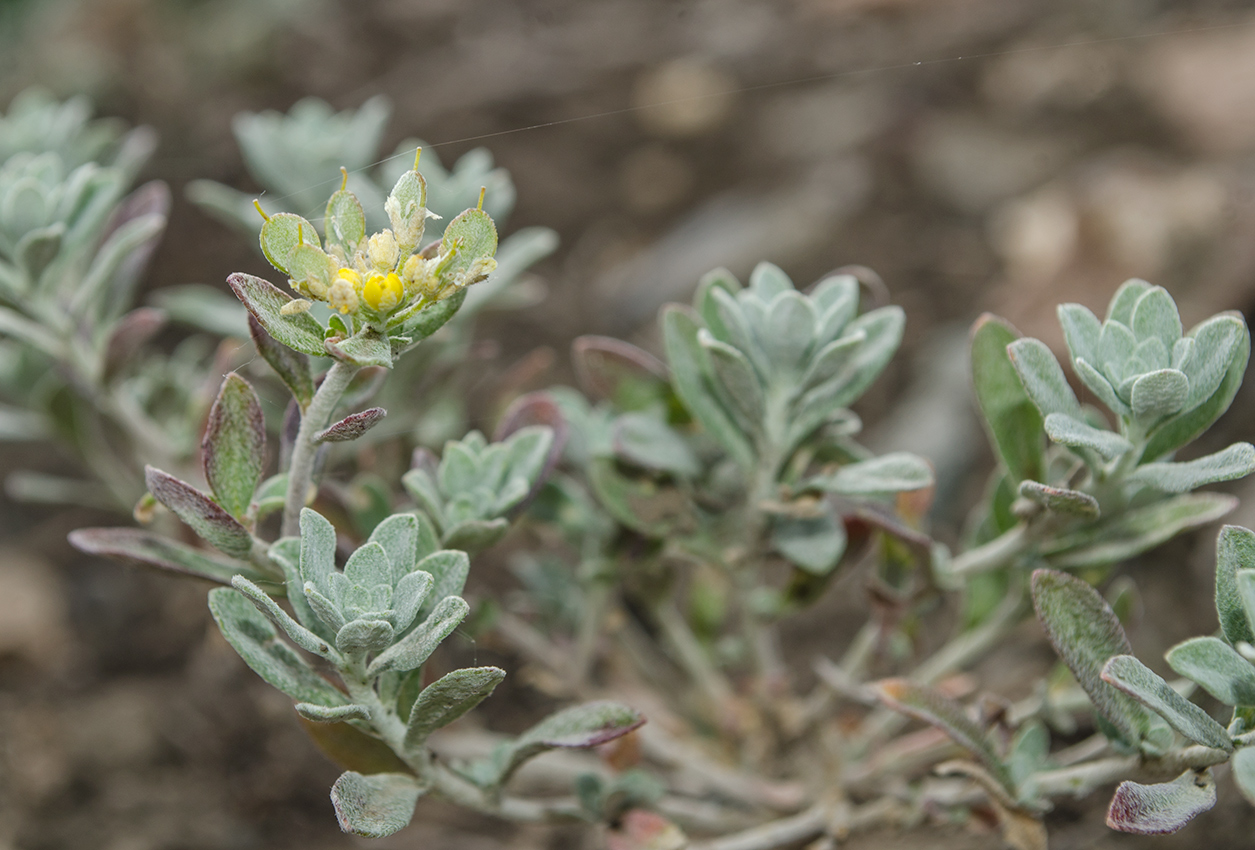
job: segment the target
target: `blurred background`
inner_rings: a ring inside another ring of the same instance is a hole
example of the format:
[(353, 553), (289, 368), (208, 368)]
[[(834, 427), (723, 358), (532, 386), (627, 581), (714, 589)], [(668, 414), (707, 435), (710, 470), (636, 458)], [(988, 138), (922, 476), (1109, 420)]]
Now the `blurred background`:
[[(161, 144), (143, 176), (169, 181), (176, 199), (170, 225), (145, 285), (222, 284), (230, 271), (269, 272), (251, 244), (183, 199), (184, 185), (202, 177), (254, 192), (230, 129), (236, 112), (287, 108), (309, 94), (348, 110), (381, 93), (394, 109), (382, 150), (419, 135), (446, 164), (482, 145), (512, 174), (519, 198), (509, 228), (543, 224), (559, 232), (561, 248), (536, 269), (549, 288), (545, 302), (480, 325), (507, 364), (538, 349), (535, 387), (565, 379), (569, 340), (580, 333), (610, 333), (657, 350), (654, 316), (663, 302), (688, 299), (699, 275), (720, 264), (742, 275), (763, 258), (781, 265), (801, 286), (847, 263), (872, 267), (908, 314), (907, 340), (891, 368), (861, 404), (873, 447), (916, 450), (937, 462), (941, 489), (936, 534), (952, 540), (991, 463), (970, 404), (965, 361), (966, 329), (983, 309), (1003, 314), (1024, 332), (1061, 346), (1053, 305), (1076, 300), (1101, 313), (1119, 282), (1136, 275), (1170, 288), (1188, 326), (1219, 310), (1255, 308), (1255, 14), (1250, 0), (504, 0), (0, 0), (0, 107), (28, 86), (92, 97), (98, 112), (156, 128)], [(202, 588), (77, 557), (63, 541), (85, 514), (4, 503), (0, 555), (0, 848), (343, 848), (363, 843), (335, 832), (326, 791), (338, 772), (302, 736), (286, 698), (256, 680), (206, 625)], [(1172, 544), (1136, 568), (1148, 617), (1133, 642), (1151, 656), (1182, 637), (1212, 628), (1210, 534)], [(374, 847), (583, 847), (582, 830), (515, 830), (424, 802), (412, 828)], [(1098, 802), (1053, 815), (1054, 847), (1151, 847), (1105, 831)], [(1245, 846), (1253, 822), (1218, 813), (1155, 847)], [(1245, 390), (1198, 452), (1250, 437), (1255, 394)], [(961, 833), (901, 847), (998, 846)], [(1231, 521), (1255, 525), (1255, 497)], [(1221, 808), (1234, 805), (1232, 786), (1221, 782)], [(22, 448), (3, 447), (4, 468)]]

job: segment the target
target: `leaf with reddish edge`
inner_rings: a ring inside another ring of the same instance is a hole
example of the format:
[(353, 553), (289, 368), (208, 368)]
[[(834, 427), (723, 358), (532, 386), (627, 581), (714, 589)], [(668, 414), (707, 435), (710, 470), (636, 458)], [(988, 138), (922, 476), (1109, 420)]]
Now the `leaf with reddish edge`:
[(329, 442), (342, 442), (354, 440), (362, 436), (386, 416), (386, 409), (376, 407), (352, 414), (314, 435), (314, 443)]
[(252, 538), (248, 531), (224, 509), (194, 487), (160, 470), (150, 466), (145, 468), (146, 482), (149, 490), (155, 498), (169, 509), (202, 538), (227, 554), (246, 560), (252, 548)]
[(244, 518), (264, 470), (266, 439), (264, 416), (256, 394), (250, 384), (236, 373), (227, 375), (210, 410), (201, 448), (204, 473), (220, 505), (236, 518)]
[(1108, 827), (1123, 832), (1145, 835), (1169, 834), (1178, 831), (1197, 815), (1212, 808), (1216, 802), (1215, 782), (1209, 770), (1199, 773), (1189, 770), (1171, 782), (1148, 785), (1127, 781), (1120, 784), (1111, 802), (1106, 820)]
[(479, 781), (487, 787), (500, 787), (526, 761), (544, 752), (557, 748), (578, 749), (591, 748), (614, 740), (635, 730), (645, 723), (645, 718), (633, 709), (623, 704), (607, 701), (597, 701), (571, 707), (551, 715), (514, 740), (500, 746), (486, 762), (480, 762), (473, 771)]
[(869, 688), (889, 708), (938, 728), (974, 755), (1007, 791), (1013, 799), (1017, 791), (1011, 778), (984, 729), (968, 716), (961, 705), (932, 688), (903, 678), (892, 678), (873, 683)]
[(264, 576), (235, 562), (230, 563), (213, 558), (204, 551), (195, 549), (140, 529), (119, 527), (78, 529), (69, 534), (68, 541), (81, 552), (140, 564), (229, 585), (233, 576), (242, 575), (256, 581), (271, 581), (275, 578)]
[(248, 320), (250, 334), (258, 351), (289, 389), (302, 408), (307, 407), (314, 395), (315, 388), (308, 358), (303, 354), (277, 342), (250, 312)]
[(1171, 731), (1163, 720), (1102, 678), (1103, 667), (1111, 657), (1132, 654), (1132, 649), (1116, 615), (1098, 592), (1086, 582), (1071, 575), (1048, 569), (1038, 569), (1032, 573), (1032, 595), (1037, 615), (1054, 647), (1090, 698), (1097, 712), (1108, 721), (1128, 744), (1139, 745), (1151, 752), (1162, 752), (1171, 742)]
[(297, 351), (314, 356), (327, 356), (327, 350), (324, 346), (324, 329), (307, 311), (286, 315), (281, 312), (282, 308), (292, 300), (287, 294), (266, 280), (243, 273), (234, 273), (226, 281), (248, 311), (274, 340)]
[(426, 788), (410, 773), (383, 773), (367, 776), (351, 771), (343, 774), (333, 785), (331, 797), (339, 823), (343, 831), (370, 838), (379, 838), (394, 834), (410, 823), (418, 799)]
[(609, 400), (620, 400), (625, 391), (630, 395), (634, 392), (633, 385), (657, 390), (652, 395), (661, 395), (668, 390), (668, 371), (665, 364), (648, 352), (624, 341), (605, 336), (587, 335), (577, 338), (572, 344), (572, 361), (578, 383), (587, 394), (595, 398)]

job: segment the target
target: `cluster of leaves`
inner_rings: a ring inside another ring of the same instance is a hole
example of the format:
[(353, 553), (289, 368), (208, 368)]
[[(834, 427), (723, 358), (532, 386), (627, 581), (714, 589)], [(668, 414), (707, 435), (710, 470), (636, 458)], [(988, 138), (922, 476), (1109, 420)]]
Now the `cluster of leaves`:
[(194, 430), (185, 415), (203, 381), (203, 368), (184, 355), (152, 361), (139, 356), (145, 344), (167, 321), (164, 312), (148, 307), (133, 309), (137, 284), (164, 229), (171, 198), (165, 184), (155, 180), (127, 195), (137, 172), (155, 147), (152, 133), (145, 128), (127, 131), (115, 121), (91, 120), (89, 105), (81, 98), (59, 103), (34, 89), (16, 98), (0, 123), (0, 352), (5, 366), (0, 372), (0, 436), (7, 440), (31, 440), (65, 436), (97, 478), (95, 482), (67, 481), (32, 472), (15, 474), (8, 483), (10, 493), (20, 498), (129, 506), (143, 489), (135, 473), (137, 443), (168, 462), (184, 458), (194, 450)]
[[(1102, 322), (1078, 304), (1059, 308), (1074, 372), (1115, 419), (1080, 403), (1050, 349), (991, 316), (978, 321), (972, 337), (973, 386), (1000, 464), (964, 549), (952, 555), (922, 530), (934, 477), (928, 461), (901, 451), (877, 456), (855, 440), (862, 424), (850, 408), (885, 369), (904, 336), (905, 316), (856, 274), (833, 273), (803, 291), (778, 267), (762, 262), (744, 284), (723, 269), (701, 279), (692, 305), (670, 305), (662, 315), (663, 360), (617, 339), (581, 337), (572, 349), (579, 384), (515, 399), (490, 439), (463, 427), (466, 406), (451, 376), (468, 367), (472, 302), (508, 304), (522, 270), (553, 248), (548, 230), (521, 231), (498, 245), (495, 220), (513, 205), (513, 185), (484, 152), (471, 152), (448, 173), (428, 154), (422, 171), (384, 160), (370, 177), (388, 111), (381, 99), (345, 114), (306, 100), (286, 114), (241, 115), (235, 127), (248, 167), (267, 190), (259, 246), (285, 281), (231, 275), (255, 348), (292, 395), (275, 443), (253, 385), (230, 373), (206, 413), (187, 400), (204, 357), (138, 357), (165, 314), (148, 307), (127, 313), (136, 280), (164, 221), (165, 191), (151, 186), (122, 199), (148, 137), (88, 121), (84, 107), (27, 96), (0, 125), (0, 330), (11, 355), (8, 376), (39, 365), (56, 378), (38, 403), (2, 411), (6, 439), (48, 433), (43, 416), (100, 412), (150, 460), (136, 517), (157, 527), (82, 529), (70, 537), (80, 549), (215, 581), (209, 604), (220, 630), (252, 670), (291, 698), (315, 741), (346, 769), (331, 792), (342, 828), (368, 837), (392, 834), (411, 820), (417, 798), (429, 793), (493, 815), (629, 823), (653, 806), (649, 829), (675, 837), (658, 813), (674, 792), (643, 770), (571, 776), (572, 798), (542, 801), (511, 797), (507, 786), (524, 762), (552, 748), (590, 748), (628, 734), (645, 721), (633, 708), (604, 700), (593, 671), (612, 634), (629, 649), (605, 668), (631, 663), (664, 703), (746, 763), (771, 772), (770, 750), (823, 759), (828, 747), (809, 747), (829, 699), (792, 696), (774, 629), (782, 618), (817, 599), (844, 565), (870, 564), (867, 586), (877, 608), (833, 678), (835, 697), (875, 702), (943, 729), (977, 759), (947, 767), (984, 787), (1018, 847), (1042, 847), (1040, 816), (1051, 800), (1111, 766), (1100, 760), (1062, 767), (1052, 760), (1049, 728), (1060, 716), (1045, 699), (1030, 712), (973, 714), (932, 684), (992, 648), (1033, 605), (1126, 773), (1178, 775), (1168, 784), (1121, 784), (1108, 819), (1115, 828), (1152, 833), (1176, 828), (1215, 799), (1207, 768), (1230, 760), (1244, 794), (1255, 794), (1255, 534), (1234, 527), (1221, 534), (1216, 597), (1224, 638), (1194, 638), (1169, 652), (1169, 667), (1235, 709), (1227, 729), (1185, 698), (1189, 683), (1168, 683), (1135, 659), (1113, 609), (1092, 586), (1116, 563), (1232, 510), (1234, 499), (1194, 489), (1255, 472), (1255, 447), (1244, 443), (1186, 463), (1173, 458), (1228, 409), (1246, 368), (1250, 337), (1240, 315), (1220, 314), (1185, 333), (1169, 294), (1138, 280), (1122, 286)], [(457, 668), (434, 678), (435, 652), (471, 611), (463, 595), (472, 556), (496, 544), (526, 516), (539, 549), (514, 561), (530, 600), (498, 625), (551, 675), (534, 677), (553, 696), (597, 699), (563, 709), (476, 759), (441, 755), (442, 730), (487, 698), (506, 676), (500, 667)], [(964, 590), (969, 609), (956, 634), (910, 676), (865, 683), (872, 654), (900, 660), (944, 587)], [(409, 453), (405, 437), (445, 432), (440, 456), (420, 446), (400, 481), (360, 473), (345, 487), (328, 457), (337, 444), (389, 439)], [(901, 777), (921, 765), (901, 740), (874, 754), (895, 718), (871, 710), (839, 746), (841, 760)], [(711, 766), (683, 747), (671, 760), (714, 782), (717, 792), (758, 813), (770, 781)], [(245, 326), (239, 313), (188, 289), (160, 303), (217, 331)], [(204, 181), (190, 190), (199, 203), (231, 222), (256, 221), (245, 195)], [(122, 500), (128, 457), (100, 467), (99, 442), (81, 442), (87, 457)], [(153, 418), (161, 375), (184, 378), (169, 421)], [(187, 545), (159, 527), (168, 511), (206, 545)], [(384, 402), (411, 433), (383, 435)], [(813, 770), (850, 790), (857, 781), (823, 763)], [(747, 833), (746, 848), (775, 835), (804, 837), (790, 828)], [(322, 206), (323, 182), (339, 166), (341, 185)], [(434, 411), (451, 399), (457, 412), (433, 429)]]

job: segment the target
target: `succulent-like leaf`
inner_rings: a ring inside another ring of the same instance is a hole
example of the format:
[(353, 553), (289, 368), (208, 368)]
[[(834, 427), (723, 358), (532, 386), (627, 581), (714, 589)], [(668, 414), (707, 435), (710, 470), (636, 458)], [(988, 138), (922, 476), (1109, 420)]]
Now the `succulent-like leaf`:
[(264, 470), (266, 442), (265, 424), (260, 402), (250, 384), (237, 374), (231, 373), (225, 378), (209, 414), (201, 448), (204, 473), (219, 504), (236, 518), (243, 518), (252, 502), (254, 493)]
[(1162, 720), (1135, 701), (1103, 680), (1101, 675), (1106, 662), (1114, 656), (1133, 653), (1118, 619), (1101, 595), (1087, 583), (1070, 575), (1052, 570), (1038, 569), (1032, 573), (1032, 596), (1039, 619), (1056, 650), (1091, 699), (1096, 710), (1131, 744), (1139, 744), (1149, 749), (1162, 751), (1171, 740)]
[(1225, 728), (1199, 707), (1185, 699), (1164, 680), (1131, 655), (1119, 655), (1108, 660), (1102, 671), (1102, 679), (1137, 700), (1163, 718), (1177, 731), (1194, 742), (1229, 752), (1233, 751), (1233, 743)]
[(973, 385), (988, 435), (1000, 459), (1016, 482), (1027, 479), (1040, 481), (1044, 476), (1044, 446), (1041, 436), (1043, 421), (1039, 411), (1025, 391), (1018, 375), (1007, 353), (1007, 346), (1020, 337), (1019, 333), (1002, 319), (986, 312), (977, 320), (972, 329), (970, 350)]
[(323, 327), (307, 312), (284, 315), (281, 310), (292, 298), (267, 281), (241, 272), (228, 276), (228, 283), (248, 311), (274, 340), (299, 352), (315, 356), (326, 356)]
[(1045, 417), (1044, 425), (1045, 431), (1052, 441), (1069, 447), (1090, 449), (1109, 461), (1134, 448), (1132, 444), (1122, 436), (1114, 432), (1094, 427), (1070, 415), (1062, 413), (1052, 413)]
[(1237, 706), (1255, 706), (1255, 668), (1224, 641), (1210, 636), (1192, 638), (1178, 644), (1168, 651), (1166, 658), (1171, 668), (1177, 673), (1197, 683), (1215, 698), (1228, 705)]
[(370, 838), (381, 838), (394, 834), (409, 824), (417, 801), (425, 790), (411, 774), (385, 773), (366, 776), (350, 771), (341, 775), (333, 785), (331, 797), (342, 831)]
[(1215, 598), (1219, 622), (1225, 638), (1233, 645), (1240, 641), (1255, 644), (1255, 630), (1248, 618), (1242, 597), (1238, 592), (1237, 573), (1240, 569), (1255, 568), (1255, 532), (1239, 526), (1225, 526), (1218, 536), (1216, 544), (1216, 565)]
[(227, 554), (245, 560), (252, 550), (252, 538), (248, 531), (223, 508), (192, 486), (158, 469), (146, 467), (145, 474), (148, 489), (156, 499), (168, 508), (202, 538)]
[(296, 701), (330, 707), (348, 704), (346, 697), (311, 668), (294, 648), (279, 639), (273, 624), (241, 594), (231, 588), (218, 588), (209, 593), (209, 607), (223, 635), (246, 663), (264, 680)]
[(1145, 835), (1166, 834), (1178, 831), (1195, 816), (1212, 808), (1216, 801), (1215, 784), (1210, 772), (1196, 772), (1191, 770), (1169, 783), (1145, 785), (1130, 781), (1121, 782), (1111, 802), (1106, 820), (1108, 826), (1118, 831)]
[(386, 416), (386, 409), (376, 407), (350, 414), (346, 417), (314, 435), (314, 442), (343, 442), (355, 440), (363, 435), (372, 428)]
[(1219, 452), (1187, 462), (1158, 462), (1141, 465), (1128, 476), (1128, 480), (1146, 484), (1164, 492), (1183, 493), (1211, 483), (1241, 478), (1255, 472), (1255, 446), (1240, 441)]
[(496, 667), (488, 666), (475, 668), (462, 668), (447, 674), (422, 690), (410, 713), (405, 739), (405, 748), (412, 752), (417, 750), (433, 732), (453, 722), (487, 698), (506, 675), (505, 671)]
[(1064, 413), (1076, 419), (1082, 419), (1080, 407), (1057, 360), (1046, 345), (1038, 340), (1030, 338), (1021, 338), (1007, 345), (1008, 354), (1026, 392), (1044, 417), (1052, 413)]

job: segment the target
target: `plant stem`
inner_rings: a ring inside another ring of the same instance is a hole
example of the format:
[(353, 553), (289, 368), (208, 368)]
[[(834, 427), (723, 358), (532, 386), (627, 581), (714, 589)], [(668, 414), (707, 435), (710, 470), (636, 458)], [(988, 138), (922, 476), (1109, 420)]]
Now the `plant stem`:
[(1044, 796), (1084, 796), (1098, 787), (1131, 778), (1158, 780), (1174, 777), (1190, 769), (1199, 770), (1226, 762), (1232, 755), (1222, 750), (1196, 744), (1169, 752), (1158, 758), (1147, 758), (1136, 755), (1119, 757), (1111, 757), (1035, 774), (1037, 792)]
[(715, 717), (730, 704), (734, 694), (732, 686), (723, 674), (710, 660), (704, 648), (689, 627), (683, 616), (670, 601), (658, 606), (655, 611), (658, 624), (666, 640), (670, 645), (675, 659), (691, 678), (703, 695)]
[(949, 573), (954, 576), (962, 576), (985, 572), (1009, 565), (1029, 544), (1027, 523), (1021, 522), (998, 537), (982, 545), (967, 551), (956, 557), (950, 565)]
[(298, 536), (300, 512), (305, 505), (312, 482), (314, 462), (317, 451), (313, 436), (326, 427), (345, 390), (360, 368), (337, 360), (327, 373), (314, 397), (303, 414), (292, 452), (281, 534), (285, 536)]

